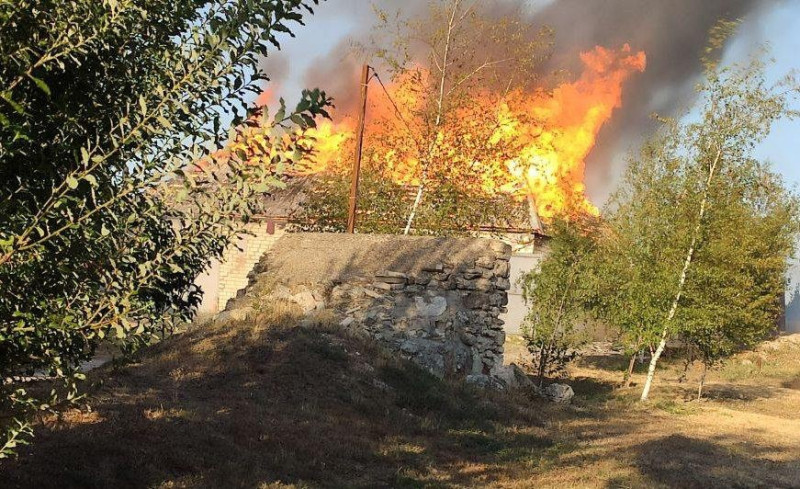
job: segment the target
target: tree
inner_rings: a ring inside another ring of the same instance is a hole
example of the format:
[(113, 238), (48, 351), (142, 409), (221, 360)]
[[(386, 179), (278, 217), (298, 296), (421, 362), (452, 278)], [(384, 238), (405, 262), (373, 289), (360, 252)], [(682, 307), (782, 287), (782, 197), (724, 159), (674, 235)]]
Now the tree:
[[(423, 100), (413, 117), (419, 126), (407, 135), (412, 138), (406, 147), (414, 147), (419, 166), (417, 194), (409, 211), (404, 235), (410, 232), (429, 179), (440, 182), (480, 180), (480, 170), (474, 163), (489, 159), (505, 161), (513, 157), (509, 150), (514, 149), (514, 141), (502, 141), (495, 137), (502, 121), (497, 112), (516, 90), (531, 89), (536, 66), (549, 52), (550, 33), (546, 31), (532, 41), (526, 40), (530, 36), (520, 21), (509, 17), (495, 21), (488, 21), (477, 10), (475, 4), (459, 0), (431, 2), (429, 17), (423, 22), (408, 21), (401, 29), (405, 29), (398, 41), (404, 47), (401, 57), (388, 51), (381, 51), (381, 58), (394, 69), (395, 78), (421, 85), (420, 95)], [(427, 54), (427, 66), (421, 69), (411, 64), (408, 54), (414, 39), (421, 39)], [(499, 187), (503, 185), (498, 175), (493, 175)], [(454, 166), (453, 155), (461, 160)]]
[(704, 366), (698, 387), (698, 398), (701, 398), (707, 369), (744, 348), (749, 348), (776, 330), (778, 319), (783, 312), (788, 257), (792, 254), (798, 229), (798, 198), (787, 190), (780, 178), (772, 172), (766, 164), (751, 161), (727, 188), (727, 193), (719, 196), (716, 204), (709, 212), (715, 214), (706, 227), (704, 247), (699, 248), (696, 255), (692, 280), (687, 283), (685, 299), (679, 318), (682, 323), (681, 339), (692, 346)]
[(595, 296), (594, 291), (596, 286), (595, 265), (596, 222), (571, 222), (558, 220), (551, 228), (552, 237), (548, 246), (548, 253), (537, 269), (526, 275), (523, 281), (523, 295), (530, 309), (523, 327), (523, 334), (528, 344), (528, 349), (532, 353), (540, 385), (546, 376), (560, 373), (577, 355), (579, 347), (586, 341), (588, 334), (585, 326), (589, 317), (588, 313)]
[[(453, 229), (469, 229), (489, 221), (509, 219), (506, 210), (514, 214), (521, 205), (500, 188), (522, 182), (507, 171), (505, 163), (519, 156), (524, 139), (505, 134), (513, 115), (516, 123), (536, 132), (534, 111), (521, 110), (514, 102), (525, 94), (539, 93), (537, 67), (549, 54), (552, 34), (547, 30), (532, 32), (519, 15), (498, 16), (480, 2), (466, 2), (462, 0), (434, 0), (425, 15), (409, 19), (378, 10), (378, 24), (372, 41), (360, 49), (380, 73), (390, 72), (391, 79), (372, 89), (372, 100), (381, 99), (380, 106), (369, 110), (370, 121), (365, 142), (360, 209), (371, 209), (371, 215), (359, 216), (359, 231), (381, 229), (393, 232), (441, 233)], [(345, 193), (347, 179), (340, 175), (349, 174), (352, 153), (348, 144), (337, 147), (334, 176), (324, 175), (318, 178), (308, 209), (337, 209), (330, 215), (342, 213), (332, 195)], [(315, 211), (304, 212), (304, 220), (315, 218)], [(379, 215), (383, 217), (379, 226), (372, 218)]]
[[(424, 235), (462, 235), (481, 230), (480, 226), (493, 225), (498, 228), (508, 228), (523, 227), (528, 219), (527, 209), (511, 196), (466, 195), (457, 183), (444, 183), (428, 189), (425, 203), (419, 207), (415, 218), (414, 233)], [(410, 191), (408, 186), (393, 181), (372, 164), (365, 164), (362, 169), (359, 187), (358, 233), (398, 234), (402, 232), (406, 223), (407, 213), (415, 198), (415, 192)], [(350, 176), (343, 172), (316, 174), (298, 183), (304, 190), (305, 198), (298, 213), (291, 217), (293, 228), (315, 232), (345, 232), (348, 215), (348, 199)]]
[[(662, 318), (641, 399), (648, 400), (658, 362), (670, 340), (702, 324), (742, 340), (749, 336), (733, 334), (746, 329), (753, 338), (768, 325), (770, 319), (778, 321), (774, 309), (756, 307), (764, 301), (774, 302), (784, 289), (777, 281), (763, 279), (767, 274), (784, 271), (791, 251), (787, 237), (797, 230), (793, 198), (782, 198), (770, 205), (764, 205), (762, 184), (772, 180), (771, 190), (780, 189), (764, 165), (758, 164), (752, 155), (753, 148), (768, 135), (773, 123), (780, 118), (797, 115), (789, 108), (790, 99), (797, 93), (797, 85), (791, 76), (774, 85), (767, 84), (763, 62), (756, 56), (748, 64), (720, 67), (712, 58), (734, 27), (733, 23), (722, 23), (714, 29), (704, 62), (705, 78), (698, 88), (702, 108), (698, 117), (683, 121), (663, 119), (664, 129), (632, 164), (614, 201), (616, 206), (610, 219), (612, 234), (635, 248), (636, 256), (654, 256), (652, 277), (643, 282), (651, 287), (649, 303), (661, 308)], [(758, 308), (760, 313), (749, 318), (759, 324), (757, 329), (733, 327), (744, 324), (718, 316), (720, 309), (744, 308)], [(761, 237), (762, 226), (754, 225), (760, 218), (769, 221), (775, 234)], [(750, 280), (759, 280), (760, 287), (740, 287), (750, 274)], [(769, 256), (765, 262), (751, 258), (766, 250)], [(733, 263), (726, 261), (736, 253), (743, 254)], [(733, 265), (747, 263), (744, 270)], [(723, 301), (737, 296), (732, 304)]]
[[(88, 360), (103, 341), (131, 349), (191, 318), (201, 295), (193, 279), (228, 246), (242, 224), (258, 208), (259, 196), (277, 184), (282, 168), (304, 157), (311, 148), (306, 132), (330, 102), (322, 91), (305, 92), (295, 111), (282, 110), (257, 130), (252, 121), (268, 114), (247, 114), (245, 97), (267, 78), (258, 68), (258, 59), (278, 44), (277, 34), (287, 33), (318, 0), (272, 0), (259, 2), (135, 0), (74, 1), (22, 0), (0, 3), (0, 197), (0, 376), (3, 380), (0, 413), (8, 435), (0, 450), (0, 457), (9, 455), (29, 431), (24, 416), (32, 410), (51, 409), (63, 401), (76, 400), (80, 362)], [(26, 392), (21, 377), (38, 371), (64, 382), (64, 387), (42, 396)], [(217, 152), (226, 134), (221, 129), (230, 113), (234, 114), (230, 151)], [(247, 152), (236, 144), (244, 140), (255, 142)]]
[(594, 317), (615, 329), (629, 359), (622, 386), (629, 387), (637, 355), (646, 349), (653, 351), (660, 340), (665, 310), (670, 306), (674, 287), (674, 267), (671, 261), (675, 255), (680, 253), (680, 244), (672, 242), (668, 236), (668, 231), (681, 216), (674, 205), (681, 199), (681, 188), (677, 181), (677, 175), (656, 164), (646, 163), (656, 161), (668, 143), (663, 134), (655, 136), (642, 147), (638, 159), (631, 159), (622, 187), (613, 195), (609, 203), (597, 244), (596, 275), (604, 278), (598, 282), (597, 300), (590, 311)]

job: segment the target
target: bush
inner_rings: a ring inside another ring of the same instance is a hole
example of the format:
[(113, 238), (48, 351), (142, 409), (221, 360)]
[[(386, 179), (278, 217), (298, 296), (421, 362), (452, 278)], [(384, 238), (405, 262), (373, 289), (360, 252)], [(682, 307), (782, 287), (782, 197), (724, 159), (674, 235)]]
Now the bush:
[(561, 221), (555, 222), (551, 229), (550, 251), (537, 270), (532, 271), (523, 280), (524, 296), (530, 310), (522, 329), (540, 382), (546, 377), (562, 373), (570, 362), (577, 357), (579, 348), (588, 341), (588, 336), (582, 326), (588, 318), (587, 311), (593, 299), (594, 272), (592, 263), (595, 247), (594, 222), (577, 220), (573, 222)]
[[(275, 34), (288, 31), (317, 0), (265, 0), (251, 3), (222, 0), (116, 0), (78, 1), (21, 0), (0, 3), (0, 269), (0, 421), (9, 434), (0, 454), (4, 458), (25, 433), (24, 415), (32, 410), (54, 409), (59, 403), (76, 400), (80, 363), (92, 357), (99, 344), (111, 342), (124, 349), (142, 345), (191, 318), (202, 294), (193, 281), (229, 244), (242, 225), (259, 207), (260, 197), (278, 184), (282, 169), (302, 157), (310, 148), (305, 131), (329, 102), (322, 91), (305, 92), (294, 113), (282, 108), (272, 119), (265, 113), (247, 113), (247, 99), (266, 79), (258, 67), (260, 58), (278, 44)], [(64, 382), (47, 396), (35, 396), (22, 389), (20, 376), (41, 373)], [(220, 152), (226, 132), (221, 129), (229, 114), (235, 115), (229, 146)]]

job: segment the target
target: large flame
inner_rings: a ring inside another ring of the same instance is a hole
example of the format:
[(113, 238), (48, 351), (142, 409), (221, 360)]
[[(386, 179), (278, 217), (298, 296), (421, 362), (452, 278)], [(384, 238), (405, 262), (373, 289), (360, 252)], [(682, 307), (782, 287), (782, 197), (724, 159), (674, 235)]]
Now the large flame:
[[(398, 82), (387, 87), (389, 96), (376, 89), (372, 92), (367, 122), (365, 147), (370, 159), (380, 165), (382, 174), (400, 184), (417, 185), (424, 172), (420, 160), (434, 152), (437, 159), (446, 161), (449, 172), (465, 184), (476, 186), (488, 196), (503, 193), (534, 200), (540, 217), (547, 220), (559, 215), (597, 214), (598, 210), (585, 196), (585, 159), (595, 145), (598, 133), (622, 102), (622, 87), (629, 76), (646, 68), (645, 52), (632, 52), (629, 45), (616, 50), (599, 47), (580, 55), (585, 69), (577, 81), (561, 84), (551, 92), (539, 90), (528, 93), (515, 92), (498, 96), (474, 94), (485, 101), (493, 120), (474, 118), (474, 122), (461, 123), (457, 134), (450, 133), (446, 124), (436, 132), (435, 142), (422, 148), (395, 134), (407, 128), (413, 115), (425, 104), (415, 87), (424, 86), (428, 74), (423, 70), (417, 71), (417, 83)], [(355, 129), (352, 117), (339, 121), (322, 123), (312, 134), (317, 139), (316, 158), (303, 169), (305, 173), (348, 171)], [(514, 149), (514, 154), (498, 153), (480, 161), (473, 161), (477, 152), (461, 150), (474, 144), (497, 145), (501, 142)], [(470, 121), (470, 114), (458, 114), (459, 118)]]

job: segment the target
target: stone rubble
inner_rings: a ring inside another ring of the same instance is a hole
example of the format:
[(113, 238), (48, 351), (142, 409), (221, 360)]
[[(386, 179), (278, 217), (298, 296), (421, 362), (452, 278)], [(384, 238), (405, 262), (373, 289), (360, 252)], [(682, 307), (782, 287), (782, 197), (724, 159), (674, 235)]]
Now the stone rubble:
[(542, 397), (552, 402), (562, 404), (570, 403), (574, 397), (575, 394), (571, 386), (564, 384), (559, 384), (555, 383), (547, 386), (541, 392)]

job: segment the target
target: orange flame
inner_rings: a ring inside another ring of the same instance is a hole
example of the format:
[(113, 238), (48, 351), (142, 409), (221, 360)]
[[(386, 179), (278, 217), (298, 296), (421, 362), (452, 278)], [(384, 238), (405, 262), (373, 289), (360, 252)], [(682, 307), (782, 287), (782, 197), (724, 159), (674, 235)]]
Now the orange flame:
[[(633, 52), (628, 44), (617, 50), (598, 47), (580, 54), (585, 71), (576, 81), (562, 84), (550, 93), (540, 90), (529, 93), (513, 93), (498, 97), (485, 97), (496, 115), (489, 128), (476, 126), (480, 122), (463, 122), (457, 134), (448, 133), (448, 126), (438, 129), (434, 150), (438, 159), (446, 161), (449, 172), (465, 184), (478, 186), (488, 196), (503, 193), (522, 198), (533, 196), (540, 216), (547, 220), (559, 215), (598, 214), (598, 210), (585, 196), (585, 160), (595, 145), (599, 131), (622, 103), (622, 87), (630, 76), (646, 68), (645, 52)], [(394, 136), (423, 105), (422, 95), (413, 88), (426, 85), (427, 72), (420, 70), (415, 84), (403, 79), (387, 88), (395, 107), (383, 93), (373, 90), (368, 117), (365, 148), (385, 175), (398, 184), (417, 185), (423, 173), (420, 148), (409, 148), (408, 138)], [(325, 121), (314, 132), (317, 143), (315, 160), (307, 163), (303, 173), (348, 171), (355, 128), (351, 118), (336, 122)], [(507, 142), (516, 152), (473, 162), (474, 153), (466, 154), (459, 148), (476, 146), (480, 140), (490, 147)], [(469, 114), (459, 114), (459, 118), (470, 121)], [(398, 108), (405, 117), (397, 117)]]

